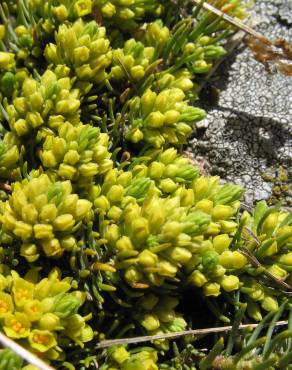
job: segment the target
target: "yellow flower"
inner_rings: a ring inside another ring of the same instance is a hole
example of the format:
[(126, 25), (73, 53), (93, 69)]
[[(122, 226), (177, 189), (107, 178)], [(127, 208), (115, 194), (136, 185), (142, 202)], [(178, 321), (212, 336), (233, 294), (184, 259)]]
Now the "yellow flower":
[(65, 293), (69, 291), (71, 287), (71, 283), (64, 279), (62, 280), (59, 279), (59, 274), (57, 270), (52, 270), (48, 277), (41, 280), (35, 287), (35, 298), (40, 299), (38, 300), (44, 299), (49, 297), (53, 297), (61, 293)]
[(37, 300), (32, 300), (25, 302), (23, 309), (24, 313), (26, 314), (30, 321), (38, 321), (41, 317), (43, 313), (43, 306), (41, 302)]
[(91, 13), (92, 9), (92, 1), (90, 0), (79, 0), (75, 3), (74, 7), (76, 12), (78, 16), (78, 17), (82, 17), (86, 15)]
[(30, 322), (27, 317), (24, 313), (16, 312), (14, 315), (10, 314), (5, 317), (5, 322), (3, 328), (7, 336), (11, 338), (16, 339), (28, 337), (30, 330)]
[(13, 280), (13, 286), (12, 290), (14, 302), (15, 302), (16, 306), (21, 307), (28, 301), (33, 299), (34, 289), (34, 285), (31, 283), (19, 277), (19, 275), (14, 271), (11, 272), (11, 273)]
[(2, 292), (0, 292), (0, 318), (2, 318), (6, 316), (7, 314), (12, 312), (14, 307), (13, 308), (13, 304), (11, 296), (9, 294)]
[(45, 352), (47, 351), (51, 348), (56, 346), (57, 344), (55, 337), (50, 331), (46, 330), (39, 330), (35, 329), (31, 331), (31, 332), (28, 339), (31, 346), (31, 347), (39, 352)]

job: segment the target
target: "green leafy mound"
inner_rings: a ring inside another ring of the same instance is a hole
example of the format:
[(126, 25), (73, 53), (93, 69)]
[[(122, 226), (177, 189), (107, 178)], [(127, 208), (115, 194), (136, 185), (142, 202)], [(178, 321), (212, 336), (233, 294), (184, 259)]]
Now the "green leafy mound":
[[(222, 183), (219, 177), (203, 175), (195, 164), (183, 154), (183, 146), (195, 131), (196, 122), (205, 118), (205, 112), (198, 105), (198, 89), (218, 59), (226, 54), (225, 43), (235, 30), (222, 20), (190, 1), (142, 0), (24, 0), (8, 1), (0, 3), (0, 242), (0, 328), (4, 334), (58, 369), (146, 370), (165, 369), (287, 369), (291, 359), (291, 317), (292, 215), (279, 205), (269, 208), (263, 200), (247, 211), (242, 201), (244, 190), (239, 184)], [(224, 323), (234, 324), (225, 347), (222, 338), (214, 344), (215, 334), (210, 334), (206, 352), (199, 349), (204, 342), (190, 336), (173, 342), (162, 335), (209, 326), (215, 329)], [(103, 350), (96, 345), (102, 340), (158, 334), (150, 347), (115, 345)], [(247, 4), (240, 0), (209, 1), (231, 16), (243, 19), (247, 16)], [(0, 350), (0, 369), (36, 370), (8, 350)], [(288, 330), (277, 331), (276, 322), (289, 316)], [(241, 331), (240, 323), (261, 322), (256, 329)], [(265, 323), (270, 323), (265, 337), (260, 337)]]

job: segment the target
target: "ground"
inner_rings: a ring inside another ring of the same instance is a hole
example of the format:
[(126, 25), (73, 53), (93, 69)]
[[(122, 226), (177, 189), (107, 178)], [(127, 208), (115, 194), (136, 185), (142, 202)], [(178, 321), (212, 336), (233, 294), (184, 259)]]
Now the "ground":
[[(189, 149), (193, 156), (207, 164), (207, 169), (211, 174), (220, 175), (223, 180), (236, 182), (246, 187), (245, 202), (251, 204), (260, 199), (266, 199), (272, 204), (282, 199), (287, 207), (292, 206), (292, 191), (291, 187), (292, 169), (292, 79), (278, 74), (268, 75), (263, 66), (254, 60), (251, 53), (245, 46), (241, 45), (222, 63), (212, 79), (212, 90), (219, 89), (219, 101), (215, 102), (210, 98), (210, 94), (205, 94), (203, 105), (207, 112), (207, 118), (198, 125), (197, 133), (191, 142)], [(292, 0), (256, 1), (255, 8), (258, 23), (255, 28), (264, 35), (272, 39), (283, 38), (292, 42)]]

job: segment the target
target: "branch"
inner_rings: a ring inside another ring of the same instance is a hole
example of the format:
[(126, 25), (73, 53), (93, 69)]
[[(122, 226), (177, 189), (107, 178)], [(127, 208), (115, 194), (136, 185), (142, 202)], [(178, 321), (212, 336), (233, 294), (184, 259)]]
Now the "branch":
[[(167, 339), (173, 339), (185, 336), (192, 335), (205, 335), (209, 334), (218, 333), (228, 332), (232, 330), (232, 326), (223, 326), (225, 327), (220, 327), (200, 329), (190, 330), (163, 334), (148, 336), (144, 336), (128, 338), (108, 340), (101, 341), (97, 345), (98, 348), (106, 348), (115, 345), (133, 344), (152, 341), (156, 340)], [(244, 324), (239, 326), (238, 330), (242, 330), (246, 328), (256, 328), (259, 324)], [(284, 326), (288, 324), (288, 321), (278, 321), (275, 326)]]

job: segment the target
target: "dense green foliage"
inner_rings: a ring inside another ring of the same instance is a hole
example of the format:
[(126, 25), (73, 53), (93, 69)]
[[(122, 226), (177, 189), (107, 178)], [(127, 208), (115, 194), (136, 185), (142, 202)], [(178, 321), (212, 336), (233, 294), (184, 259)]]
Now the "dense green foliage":
[[(196, 123), (205, 117), (205, 111), (196, 106), (198, 87), (217, 60), (226, 54), (225, 42), (234, 31), (229, 25), (189, 1), (143, 0), (10, 0), (0, 3), (0, 116), (1, 120), (0, 165), (0, 303), (0, 327), (5, 334), (58, 369), (146, 370), (165, 369), (284, 369), (291, 363), (291, 313), (288, 330), (272, 336), (277, 320), (288, 317), (291, 307), (292, 215), (280, 205), (270, 209), (262, 200), (250, 211), (244, 210), (241, 201), (244, 190), (240, 185), (221, 182), (218, 177), (202, 175), (192, 161), (183, 155), (181, 149), (195, 129)], [(171, 333), (204, 326), (218, 327), (224, 323), (234, 324), (226, 346), (213, 332), (207, 342), (207, 353), (199, 349), (204, 343), (194, 336), (173, 342), (159, 338), (148, 347), (116, 346), (103, 350), (97, 348), (97, 343), (104, 339)], [(247, 4), (240, 0), (215, 0), (209, 2), (241, 20), (246, 17)], [(7, 349), (0, 352), (0, 369), (33, 369)], [(239, 324), (262, 321), (270, 322), (265, 340), (260, 336), (263, 325), (254, 330), (237, 331)]]

